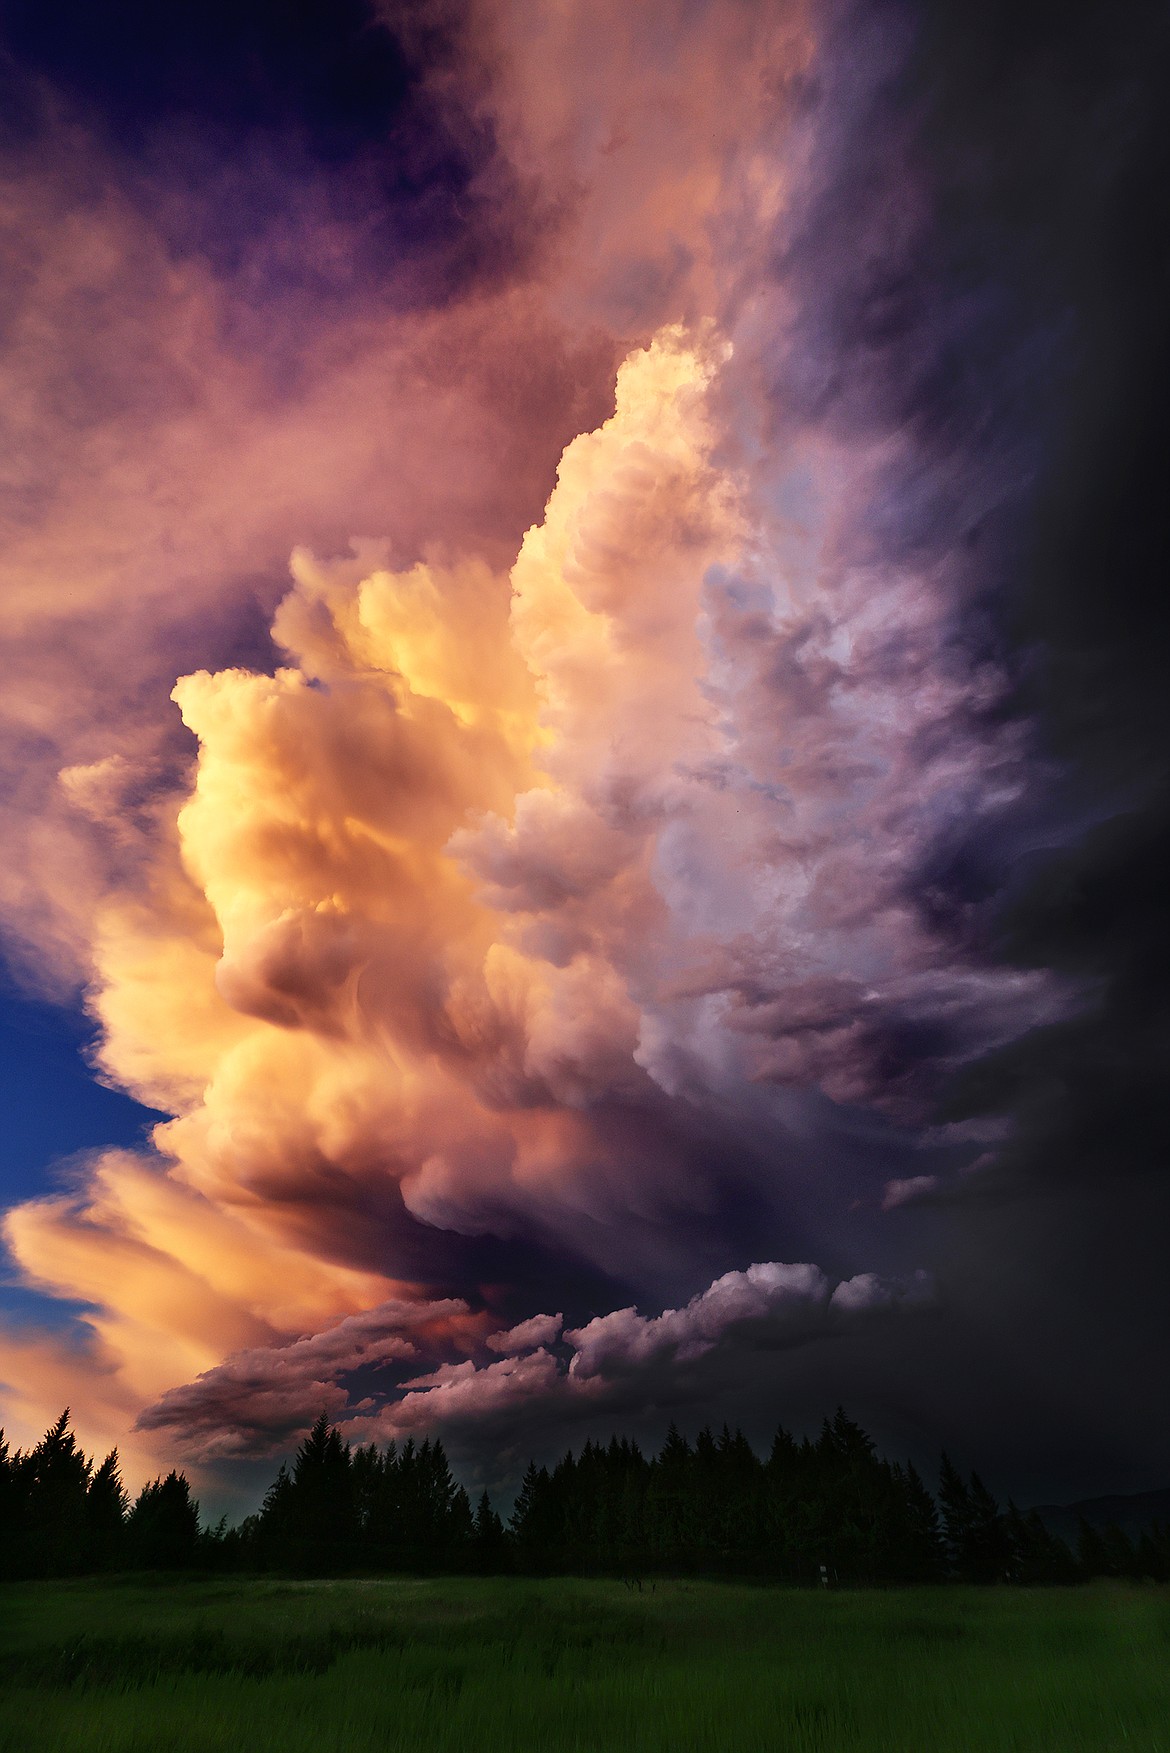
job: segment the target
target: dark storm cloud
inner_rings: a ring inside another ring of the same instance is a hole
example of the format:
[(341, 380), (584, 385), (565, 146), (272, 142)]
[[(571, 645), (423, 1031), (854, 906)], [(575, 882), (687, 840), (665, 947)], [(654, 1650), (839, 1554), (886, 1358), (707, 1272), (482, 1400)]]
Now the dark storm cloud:
[(1082, 987), (1082, 1015), (1034, 1033), (967, 1077), (953, 1114), (1011, 1104), (1021, 1126), (1013, 1173), (1060, 1160), (1071, 1173), (1109, 1155), (1159, 1160), (1166, 1145), (1161, 1069), (1166, 1051), (1169, 692), (1165, 684), (1170, 564), (1166, 511), (1168, 270), (1165, 228), (1154, 218), (1168, 181), (1168, 138), (1154, 69), (1166, 66), (1170, 28), (1160, 6), (954, 6), (933, 11), (884, 3), (840, 8), (820, 59), (811, 102), (837, 119), (817, 135), (826, 151), (781, 241), (780, 270), (806, 287), (801, 346), (788, 349), (776, 393), (830, 426), (914, 435), (850, 540), (893, 563), (925, 555), (958, 563), (953, 642), (999, 665), (1007, 685), (988, 705), (991, 717), (1017, 721), (1049, 779), (1043, 791), (1005, 800), (997, 819), (955, 820), (929, 849), (909, 888), (941, 933), (1031, 966), (1059, 969)]
[[(1069, 804), (1100, 823), (1069, 847), (1026, 865), (1002, 925), (1011, 953), (1069, 968), (1097, 989), (1087, 1014), (997, 1057), (973, 1083), (972, 1102), (1010, 1104), (1018, 1130), (1002, 1174), (1036, 1179), (1054, 1189), (1088, 1179), (1111, 1201), (1116, 1183), (1133, 1174), (1155, 1177), (1164, 1218), (1170, 1220), (1167, 1185), (1170, 933), (1170, 700), (1165, 671), (1170, 638), (1170, 545), (1165, 484), (1170, 463), (1170, 375), (1167, 368), (1170, 261), (1165, 228), (1155, 217), (1170, 181), (1170, 136), (1158, 94), (1170, 63), (1170, 27), (1162, 8), (1132, 7), (1118, 14), (1074, 8), (1062, 26), (1067, 96), (1032, 155), (1023, 154), (1032, 222), (1048, 240), (1054, 275), (1075, 318), (1052, 465), (1038, 484), (1028, 562), (1009, 607), (1011, 635), (1036, 655), (1023, 693), (1067, 772)], [(1031, 40), (1032, 67), (1046, 64), (1044, 44)]]
[(172, 7), (126, 0), (95, 7), (69, 0), (47, 7), (14, 0), (0, 16), (0, 72), (12, 145), (29, 153), (70, 153), (69, 128), (89, 134), (86, 157), (96, 151), (177, 256), (195, 255), (232, 280), (235, 299), (269, 307), (276, 296), (354, 299), (389, 274), (396, 279), (398, 302), (425, 303), (506, 274), (524, 248), (529, 223), (511, 197), (489, 124), (461, 101), (453, 80), (441, 80), (455, 50), (441, 8), (391, 5), (380, 11), (365, 0), (314, 0), (294, 8), (273, 0)]
[[(941, 928), (1027, 966), (1056, 969), (1080, 987), (1079, 1011), (989, 1055), (954, 1083), (939, 1119), (1006, 1121), (1005, 1136), (974, 1145), (963, 1161), (904, 1172), (887, 1184), (888, 1221), (938, 1267), (947, 1317), (889, 1353), (875, 1335), (867, 1383), (842, 1371), (839, 1388), (883, 1417), (898, 1405), (953, 1433), (1023, 1495), (1061, 1474), (1075, 1485), (1124, 1476), (1129, 1487), (1156, 1484), (1170, 1466), (1170, 1431), (1155, 1388), (1170, 1338), (1161, 1241), (1170, 1230), (1167, 1175), (1170, 952), (1170, 692), (1164, 679), (1168, 641), (1168, 260), (1166, 228), (1157, 218), (1170, 178), (1164, 104), (1170, 26), (1160, 6), (954, 6), (922, 19), (915, 51), (877, 96), (867, 125), (849, 132), (842, 176), (827, 172), (822, 239), (800, 240), (815, 265), (838, 215), (892, 208), (917, 185), (930, 200), (885, 234), (823, 320), (835, 325), (827, 355), (863, 362), (861, 408), (830, 382), (813, 385), (843, 419), (889, 408), (926, 437), (930, 471), (892, 494), (894, 536), (963, 552), (967, 596), (955, 636), (995, 655), (1013, 684), (997, 711), (1018, 716), (1050, 777), (1042, 803), (1008, 808), (992, 831), (957, 822), (923, 868), (921, 886)], [(870, 27), (909, 18), (905, 9), (865, 8)]]
[(1170, 266), (1165, 229), (1154, 218), (1170, 178), (1170, 136), (1158, 94), (1170, 47), (1170, 27), (1162, 7), (981, 9), (979, 20), (951, 8), (931, 47), (950, 82), (938, 94), (930, 134), (983, 261), (998, 249), (1023, 314), (1061, 338), (1041, 402), (1044, 445), (1016, 538), (990, 587), (999, 635), (1015, 652), (1019, 705), (1033, 716), (1036, 739), (1062, 770), (1063, 833), (1049, 818), (1050, 851), (1039, 840), (1010, 872), (990, 927), (1013, 959), (1066, 970), (1089, 994), (1082, 1016), (1036, 1033), (969, 1074), (954, 1107), (1010, 1108), (1017, 1132), (997, 1171), (970, 1183), (972, 1193), (1035, 1177), (1050, 1185), (1135, 1172), (1166, 1175), (1170, 946), (1170, 692), (1164, 679), (1170, 620), (1164, 580), (1170, 573), (1165, 480), (1170, 461), (1167, 350)]
[[(872, 4), (832, 7), (803, 93), (806, 163), (769, 257), (774, 304), (720, 381), (759, 400), (753, 367), (766, 357), (776, 452), (793, 431), (875, 452), (835, 531), (837, 575), (915, 581), (945, 615), (852, 621), (840, 605), (773, 639), (743, 579), (709, 572), (703, 606), (735, 678), (756, 803), (768, 762), (794, 726), (796, 789), (820, 805), (843, 773), (896, 769), (869, 820), (839, 807), (816, 931), (874, 918), (906, 954), (891, 982), (861, 942), (846, 980), (797, 979), (765, 930), (713, 984), (732, 1001), (688, 1061), (665, 1024), (636, 1036), (659, 1090), (607, 1086), (620, 1008), (584, 1029), (604, 968), (540, 1011), (543, 1094), (525, 1056), (524, 1126), (556, 1087), (565, 1138), (588, 1131), (590, 1174), (543, 1231), (495, 1193), (482, 1129), (497, 1122), (501, 1084), (444, 1161), (419, 1150), (430, 1184), (411, 1206), (381, 1184), (407, 1153), (393, 1129), (337, 1143), (366, 1087), (321, 1084), (318, 1144), (293, 1136), (309, 1075), (239, 1082), (239, 1118), (208, 1128), (209, 1151), (280, 1224), (280, 1240), (369, 1274), (339, 1306), (387, 1294), (372, 1278), (390, 1259), (428, 1298), (478, 1290), (508, 1329), (487, 1360), (433, 1358), (380, 1407), (368, 1352), (318, 1337), (282, 1345), (235, 1311), (201, 1317), (186, 1279), (181, 1300), (226, 1359), (158, 1399), (141, 1424), (221, 1455), (288, 1440), (307, 1393), (341, 1413), (362, 1393), (369, 1434), (448, 1426), (469, 1459), (626, 1420), (653, 1437), (668, 1406), (692, 1415), (812, 1423), (839, 1398), (894, 1440), (944, 1441), (1016, 1490), (1068, 1496), (1114, 1487), (1126, 1468), (1170, 1466), (1170, 1434), (1148, 1410), (1167, 1325), (1157, 1286), (1165, 1201), (1166, 904), (1165, 471), (1165, 248), (1154, 216), (1167, 171), (1152, 74), (1167, 31), (1153, 8)], [(225, 328), (297, 377), (308, 308), (445, 309), (452, 290), (497, 286), (524, 265), (543, 222), (463, 83), (441, 84), (449, 41), (388, 32), (348, 2), (332, 7), (167, 11), (8, 8), (26, 152), (40, 152), (52, 117), (91, 131), (134, 207), (176, 256), (211, 267)], [(454, 457), (453, 478), (505, 453), (493, 426), (462, 448), (461, 418), (415, 429), (477, 370), (485, 339), (422, 338), (423, 391), (403, 416), (396, 377), (377, 392), (407, 437), (361, 473), (343, 445), (328, 529), (413, 461)], [(578, 902), (612, 880), (597, 814), (566, 815), (560, 865), (549, 816), (534, 806), (479, 832), (479, 874), (508, 887), (524, 816), (531, 817), (530, 911)], [(237, 1016), (270, 1017), (296, 1041), (313, 961), (296, 946), (346, 942), (329, 885), (308, 923), (248, 934), (218, 975)], [(632, 285), (648, 325), (672, 315), (673, 280), (629, 272), (626, 207), (640, 180), (605, 179), (558, 299), (592, 318)], [(221, 446), (249, 502), (258, 477), (282, 482), (274, 541), (289, 527), (289, 456), (314, 458), (321, 428), (346, 434), (373, 392), (364, 366), (288, 441), (281, 409), (269, 468), (246, 467), (231, 402)], [(708, 1279), (769, 1249), (806, 1258), (810, 1295), (758, 1322), (735, 1315), (703, 1338)], [(741, 922), (729, 803), (657, 860), (684, 903)], [(604, 343), (576, 389), (584, 408), (550, 422), (494, 553), (538, 514), (561, 440), (601, 418)], [(75, 1227), (106, 1273), (109, 1212), (129, 1260), (153, 1189), (144, 1175), (110, 1173), (104, 1202)], [(413, 478), (376, 513), (413, 555), (450, 516)], [(757, 1083), (699, 1111), (695, 1071), (713, 1039), (750, 1054)], [(653, 569), (640, 526), (613, 523), (588, 557), (591, 588), (632, 596), (610, 556), (636, 553), (642, 585)], [(118, 820), (118, 767), (89, 747), (68, 766), (72, 799)], [(321, 756), (328, 687), (313, 678), (290, 705), (289, 749)], [(532, 351), (523, 312), (508, 327), (484, 404), (511, 408), (513, 356)], [(902, 1308), (920, 1260), (938, 1269), (940, 1306), (915, 1321), (868, 1319)], [(533, 1135), (522, 1181), (530, 1213), (555, 1183), (556, 1148)], [(537, 1308), (568, 1311), (567, 1338), (515, 1351)], [(594, 236), (618, 238), (604, 296), (582, 267)], [(398, 923), (370, 942), (394, 971), (410, 966), (414, 945)], [(554, 360), (513, 427), (573, 388)], [(648, 689), (626, 744), (650, 747), (666, 719)], [(205, 1215), (172, 1186), (165, 1225), (188, 1240)], [(883, 730), (936, 685), (947, 698), (886, 745)], [(859, 680), (866, 705), (855, 743), (832, 710)], [(823, 821), (783, 844), (789, 864), (816, 864)], [(93, 400), (125, 394), (120, 330)], [(336, 1313), (315, 1287), (312, 1316), (280, 1307), (281, 1335)], [(471, 1055), (484, 1019), (470, 1008), (444, 1047)], [(326, 334), (311, 352), (329, 385), (344, 348)], [(553, 103), (541, 150), (577, 142)], [(1043, 990), (1078, 996), (1076, 1012), (1017, 998)], [(648, 163), (678, 156), (645, 118)], [(211, 1230), (200, 1269), (220, 1270), (227, 1243)], [(482, 468), (485, 505), (517, 470)], [(519, 103), (537, 111), (543, 69), (534, 62)], [(359, 761), (345, 761), (325, 789), (330, 810)], [(270, 774), (255, 793), (264, 805), (296, 787)], [(759, 293), (754, 237), (738, 296)], [(386, 710), (345, 745), (366, 756)], [(604, 763), (573, 733), (587, 781)], [(777, 479), (767, 447), (755, 510)], [(279, 1253), (267, 1269), (282, 1293), (292, 1269)], [(398, 754), (365, 789), (381, 801)], [(952, 757), (955, 785), (924, 783)], [(167, 499), (165, 572), (176, 535)], [(891, 876), (871, 853), (892, 843)]]

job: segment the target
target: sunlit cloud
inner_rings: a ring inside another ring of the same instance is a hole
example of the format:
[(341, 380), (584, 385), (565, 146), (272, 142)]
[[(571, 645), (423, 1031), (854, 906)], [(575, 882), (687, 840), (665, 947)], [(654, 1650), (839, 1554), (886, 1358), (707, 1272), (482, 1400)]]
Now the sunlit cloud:
[[(884, 492), (917, 440), (782, 401), (803, 341), (800, 274), (769, 252), (808, 173), (810, 25), (798, 7), (560, 6), (541, 18), (503, 3), (471, 7), (450, 78), (451, 101), (491, 114), (496, 145), (482, 179), (514, 213), (525, 247), (448, 298), (420, 279), (295, 318), (298, 370), (285, 378), (275, 289), (269, 342), (241, 348), (225, 319), (232, 291), (197, 257), (180, 264), (134, 202), (77, 188), (56, 164), (18, 183), (47, 358), (84, 403), (42, 423), (1, 624), (13, 657), (2, 734), (30, 754), (6, 817), (5, 920), (47, 987), (80, 989), (99, 1030), (99, 1074), (168, 1115), (144, 1151), (99, 1154), (67, 1191), (14, 1207), (3, 1234), (24, 1283), (84, 1306), (71, 1338), (14, 1339), (0, 1367), (30, 1425), (51, 1416), (73, 1369), (82, 1432), (135, 1424), (139, 1450), (219, 1459), (278, 1451), (322, 1408), (361, 1436), (480, 1421), (520, 1406), (612, 1405), (739, 1347), (789, 1345), (930, 1302), (925, 1280), (861, 1272), (835, 1282), (819, 1265), (753, 1264), (721, 1224), (730, 1187), (772, 1212), (805, 1211), (862, 1123), (912, 1151), (950, 1074), (1068, 1007), (1068, 989), (1049, 972), (1005, 965), (946, 931), (923, 901), (917, 875), (955, 822), (990, 821), (1028, 795), (1034, 762), (1002, 669), (958, 638), (964, 580), (945, 554), (883, 547)], [(636, 1288), (685, 1279), (692, 1299), (654, 1316), (621, 1306), (570, 1327), (467, 1259), (485, 1237)], [(0, 358), (0, 386), (25, 414), (48, 390), (19, 348)], [(891, 1177), (885, 1163), (870, 1190), (888, 1211), (930, 1191), (934, 1172)], [(80, 297), (101, 314), (88, 329), (72, 320)], [(127, 358), (125, 406), (108, 386)]]

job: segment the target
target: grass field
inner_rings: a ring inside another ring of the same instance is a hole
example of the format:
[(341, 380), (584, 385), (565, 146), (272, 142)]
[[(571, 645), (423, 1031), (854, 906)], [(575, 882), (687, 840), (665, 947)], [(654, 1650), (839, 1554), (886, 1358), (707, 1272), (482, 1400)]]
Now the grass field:
[(633, 1593), (619, 1583), (573, 1580), (133, 1581), (25, 1584), (0, 1589), (0, 1748), (8, 1753), (325, 1753), (657, 1753), (864, 1750), (868, 1753), (1071, 1753), (1081, 1749), (1170, 1753), (1170, 1592), (1152, 1588), (1031, 1591), (951, 1589), (820, 1593), (674, 1581)]

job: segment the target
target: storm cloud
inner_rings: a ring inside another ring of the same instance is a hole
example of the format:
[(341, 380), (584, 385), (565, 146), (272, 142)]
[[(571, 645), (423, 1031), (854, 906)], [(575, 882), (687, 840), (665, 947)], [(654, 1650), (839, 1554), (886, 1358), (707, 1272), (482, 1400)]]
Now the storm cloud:
[[(1038, 24), (888, 4), (474, 4), (309, 10), (294, 32), (254, 8), (132, 47), (133, 5), (111, 8), (115, 40), (95, 48), (71, 6), (55, 39), (18, 7), (5, 64), (20, 110), (5, 152), (6, 210), (23, 239), (0, 360), (14, 471), (7, 483), (2, 914), (14, 968), (93, 1020), (95, 1073), (165, 1115), (141, 1151), (100, 1150), (4, 1219), (20, 1282), (78, 1311), (70, 1324), (11, 1331), (0, 1364), (18, 1434), (38, 1431), (69, 1388), (81, 1430), (128, 1441), (132, 1466), (179, 1454), (209, 1468), (286, 1448), (323, 1407), (357, 1438), (452, 1430), (468, 1453), (609, 1419), (748, 1396), (744, 1359), (766, 1360), (769, 1384), (881, 1382), (892, 1426), (957, 1428), (943, 1377), (983, 1332), (988, 1382), (1021, 1310), (1052, 1302), (1035, 1333), (1056, 1332), (1111, 1184), (1159, 1175), (1164, 744), (1151, 649), (1164, 629), (1150, 510), (1126, 498), (1126, 470), (1152, 494), (1157, 412), (1105, 392), (1156, 360), (1156, 261), (1139, 216), (1157, 157), (1138, 67), (1153, 24), (1117, 24), (1095, 85), (1082, 64), (1103, 23), (1092, 7)], [(1015, 1415), (987, 1418), (970, 1412), (1010, 1471)], [(1034, 1365), (1075, 1423), (1053, 1340)]]

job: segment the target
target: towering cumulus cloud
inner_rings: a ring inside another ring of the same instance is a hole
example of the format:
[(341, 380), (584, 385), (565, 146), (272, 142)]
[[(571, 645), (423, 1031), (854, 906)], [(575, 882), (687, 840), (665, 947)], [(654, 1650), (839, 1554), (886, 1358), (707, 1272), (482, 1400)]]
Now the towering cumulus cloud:
[[(945, 531), (909, 541), (897, 496), (932, 465), (916, 428), (808, 389), (829, 348), (804, 239), (855, 80), (818, 47), (817, 21), (783, 5), (662, 5), (475, 6), (451, 33), (431, 98), (479, 142), (474, 201), (501, 219), (479, 275), (314, 307), (287, 303), (267, 257), (242, 291), (189, 264), (165, 269), (149, 206), (89, 210), (108, 257), (105, 307), (135, 311), (171, 371), (186, 356), (192, 376), (123, 423), (104, 406), (83, 483), (30, 511), (36, 536), (65, 543), (84, 584), (18, 629), (30, 696), (70, 698), (34, 745), (50, 804), (15, 801), (11, 921), (89, 993), (101, 1075), (167, 1114), (146, 1150), (98, 1154), (62, 1189), (8, 1211), (6, 1241), (25, 1283), (82, 1305), (73, 1329), (12, 1332), (1, 1365), (21, 1428), (34, 1429), (65, 1398), (144, 1460), (275, 1453), (325, 1407), (361, 1435), (431, 1428), (489, 1432), (517, 1416), (579, 1418), (699, 1395), (747, 1354), (809, 1345), (931, 1305), (928, 1275), (855, 1255), (836, 1229), (925, 1195), (996, 1133), (927, 1130), (948, 1076), (1069, 1003), (1051, 975), (995, 961), (977, 932), (958, 929), (923, 874), (959, 829), (997, 831), (1036, 784), (1025, 733), (1004, 707), (1008, 678), (989, 646), (966, 636), (971, 573)], [(266, 300), (302, 353), (291, 388), (260, 336)], [(221, 317), (247, 291), (259, 364), (232, 350)], [(246, 581), (272, 626), (221, 638)], [(45, 270), (54, 285), (81, 259), (64, 217)], [(145, 301), (131, 286), (128, 239), (161, 279)], [(297, 243), (348, 248), (309, 208)], [(76, 642), (68, 677), (45, 656), (56, 626)], [(176, 468), (170, 489), (146, 465), (157, 446)], [(271, 566), (295, 548), (278, 605)], [(97, 665), (80, 661), (90, 626), (100, 630)], [(115, 473), (114, 516), (95, 531)]]

